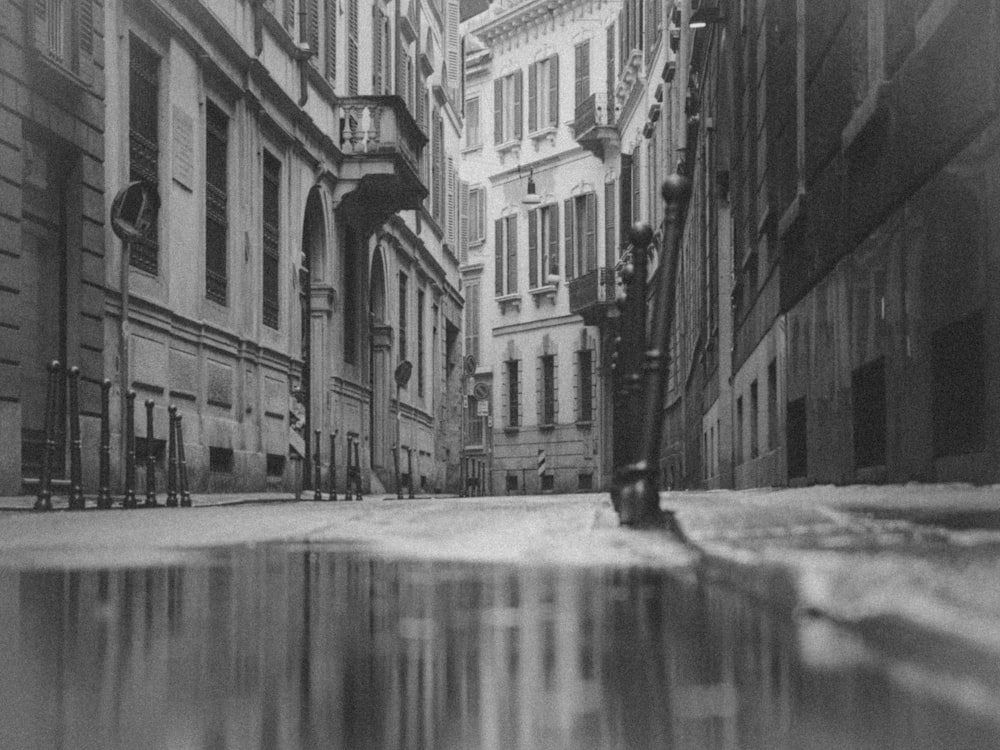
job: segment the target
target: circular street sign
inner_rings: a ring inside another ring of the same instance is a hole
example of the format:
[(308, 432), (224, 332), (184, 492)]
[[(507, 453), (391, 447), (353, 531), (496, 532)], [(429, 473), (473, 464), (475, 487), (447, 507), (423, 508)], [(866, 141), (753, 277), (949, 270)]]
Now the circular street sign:
[(480, 401), (487, 401), (490, 396), (490, 388), (486, 383), (480, 382), (475, 384), (473, 391), (473, 395)]
[(476, 359), (473, 355), (469, 354), (464, 359), (464, 367), (466, 375), (470, 376), (474, 374), (477, 366)]
[(112, 229), (119, 238), (127, 242), (139, 240), (149, 232), (156, 219), (160, 204), (160, 199), (156, 188), (148, 182), (141, 180), (132, 182), (119, 191), (113, 201), (111, 209), (111, 221)]

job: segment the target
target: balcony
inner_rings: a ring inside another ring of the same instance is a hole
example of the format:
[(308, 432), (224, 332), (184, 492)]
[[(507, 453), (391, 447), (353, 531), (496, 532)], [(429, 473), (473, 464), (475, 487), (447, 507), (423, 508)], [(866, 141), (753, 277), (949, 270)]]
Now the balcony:
[(420, 176), (421, 153), (428, 139), (418, 126), (401, 98), (396, 96), (361, 96), (341, 99), (338, 105), (335, 142), (344, 157), (341, 163), (336, 197), (340, 200), (340, 207), (359, 228), (375, 227), (399, 210), (418, 209), (428, 192)]
[(569, 286), (570, 312), (581, 316), (587, 325), (599, 325), (608, 317), (608, 313), (615, 303), (615, 274), (613, 268), (596, 268), (570, 281)]
[(619, 134), (615, 124), (614, 109), (613, 104), (609, 106), (606, 93), (594, 93), (581, 102), (576, 108), (575, 112), (574, 127), (575, 138), (579, 144), (599, 158), (603, 159), (606, 146), (619, 144)]

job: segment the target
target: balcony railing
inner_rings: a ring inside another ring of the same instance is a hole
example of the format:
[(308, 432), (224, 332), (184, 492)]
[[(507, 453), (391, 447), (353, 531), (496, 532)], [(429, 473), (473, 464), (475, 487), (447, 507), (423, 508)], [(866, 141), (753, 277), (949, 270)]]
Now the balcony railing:
[(609, 105), (607, 94), (602, 92), (595, 92), (585, 99), (575, 108), (574, 131), (576, 139), (583, 147), (596, 154), (599, 158), (603, 158), (604, 149), (606, 145), (618, 142), (619, 135), (615, 125), (615, 116), (613, 104)]
[(570, 281), (569, 286), (570, 312), (583, 316), (585, 322), (589, 325), (598, 324), (605, 315), (605, 309), (615, 301), (615, 277), (614, 270), (610, 268), (596, 268)]
[(358, 227), (375, 226), (397, 211), (418, 208), (428, 192), (420, 170), (423, 149), (427, 142), (427, 137), (418, 126), (402, 99), (397, 96), (359, 96), (340, 100), (337, 113), (337, 131), (333, 136), (336, 144), (345, 156), (338, 188), (343, 198), (342, 208), (350, 211)]

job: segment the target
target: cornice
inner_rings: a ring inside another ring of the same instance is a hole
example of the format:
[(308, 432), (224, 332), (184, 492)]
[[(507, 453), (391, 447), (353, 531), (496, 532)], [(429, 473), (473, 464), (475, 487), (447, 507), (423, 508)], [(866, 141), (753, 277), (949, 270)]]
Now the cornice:
[(586, 7), (590, 13), (616, 0), (526, 0), (505, 11), (501, 11), (482, 25), (468, 30), (473, 34), (487, 47), (512, 39), (519, 34), (527, 31), (544, 22), (566, 21), (577, 10)]

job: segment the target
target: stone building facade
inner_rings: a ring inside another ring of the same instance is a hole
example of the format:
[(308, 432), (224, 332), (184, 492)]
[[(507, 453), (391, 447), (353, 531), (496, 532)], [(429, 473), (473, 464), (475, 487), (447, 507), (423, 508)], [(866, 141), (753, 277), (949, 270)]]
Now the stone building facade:
[[(184, 419), (189, 474), (195, 491), (260, 491), (312, 484), (316, 454), (325, 488), (335, 443), (338, 484), (343, 490), (349, 437), (357, 445), (367, 491), (394, 485), (393, 448), (398, 439), (412, 452), (417, 484), (430, 490), (457, 487), (459, 436), (448, 427), (460, 409), (459, 336), (463, 299), (458, 290), (457, 235), (456, 167), (449, 159), (460, 133), (458, 4), (433, 0), (383, 4), (364, 0), (246, 0), (151, 2), (38, 0), (32, 18), (70, 12), (69, 31), (93, 30), (65, 65), (28, 35), (20, 58), (5, 56), (3, 75), (18, 83), (7, 111), (21, 134), (8, 145), (12, 152), (41, 154), (36, 160), (3, 160), (16, 168), (3, 212), (20, 239), (4, 258), (25, 260), (31, 216), (46, 217), (45, 208), (22, 210), (33, 180), (66, 179), (67, 213), (66, 228), (47, 218), (65, 246), (60, 333), (36, 339), (60, 342), (69, 361), (83, 367), (86, 443), (96, 447), (97, 385), (104, 376), (112, 380), (112, 474), (119, 476), (123, 394), (129, 387), (154, 403), (157, 472), (163, 472), (168, 404), (177, 405)], [(3, 491), (15, 493), (31, 482), (37, 415), (38, 367), (5, 358), (4, 397), (22, 457), (4, 456)], [(106, 218), (117, 189), (138, 178), (156, 186), (162, 204), (150, 237), (123, 249)], [(25, 352), (35, 333), (17, 318), (27, 286), (7, 317), (24, 331), (11, 350)], [(398, 395), (391, 385), (395, 367), (404, 359), (412, 361), (414, 376)], [(31, 55), (45, 59), (60, 88), (34, 72)], [(10, 29), (31, 28), (16, 7), (5, 11)], [(40, 171), (45, 148), (58, 148), (47, 173)], [(84, 457), (87, 476), (95, 475), (96, 449)], [(37, 309), (53, 311), (60, 305), (39, 298)], [(145, 455), (144, 427), (139, 419), (139, 454)], [(32, 358), (42, 364), (56, 354), (46, 351)]]

